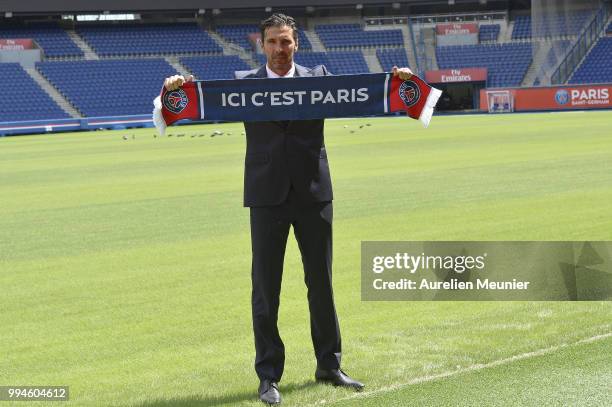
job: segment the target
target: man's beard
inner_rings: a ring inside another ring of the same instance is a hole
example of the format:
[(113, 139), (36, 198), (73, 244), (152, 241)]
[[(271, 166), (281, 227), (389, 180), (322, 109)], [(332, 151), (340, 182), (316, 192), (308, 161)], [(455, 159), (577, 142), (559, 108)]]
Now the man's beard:
[(273, 63), (280, 65), (282, 65), (290, 63), (291, 61), (288, 55), (284, 54), (280, 55), (278, 55), (272, 58)]

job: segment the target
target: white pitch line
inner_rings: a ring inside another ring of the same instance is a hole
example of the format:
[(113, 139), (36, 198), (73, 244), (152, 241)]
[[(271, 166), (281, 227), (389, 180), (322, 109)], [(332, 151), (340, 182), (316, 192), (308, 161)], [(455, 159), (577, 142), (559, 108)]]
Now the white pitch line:
[(476, 371), (507, 364), (517, 361), (544, 355), (558, 351), (569, 347), (592, 342), (612, 337), (612, 332), (597, 335), (579, 340), (573, 343), (565, 343), (546, 348), (524, 353), (482, 364), (475, 364), (464, 368), (432, 375), (424, 376), (412, 379), (406, 382), (378, 388), (370, 391), (364, 391), (342, 398), (331, 400), (322, 400), (313, 404), (306, 405), (306, 407), (312, 407), (335, 403), (347, 400), (361, 398), (397, 390), (404, 387), (445, 378), (468, 372)]

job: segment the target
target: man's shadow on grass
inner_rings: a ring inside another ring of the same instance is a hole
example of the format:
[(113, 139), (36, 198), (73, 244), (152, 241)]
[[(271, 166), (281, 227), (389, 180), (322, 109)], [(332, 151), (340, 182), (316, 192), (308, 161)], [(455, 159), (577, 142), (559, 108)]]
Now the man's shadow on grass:
[[(226, 404), (231, 405), (237, 403), (250, 401), (259, 403), (256, 388), (252, 391), (223, 395), (218, 397), (212, 396), (200, 396), (196, 395), (177, 398), (150, 400), (136, 406), (138, 407), (184, 407), (207, 406), (217, 406)], [(289, 394), (293, 392), (321, 385), (313, 381), (307, 381), (300, 383), (290, 383), (286, 385), (281, 385), (280, 390), (282, 395)]]

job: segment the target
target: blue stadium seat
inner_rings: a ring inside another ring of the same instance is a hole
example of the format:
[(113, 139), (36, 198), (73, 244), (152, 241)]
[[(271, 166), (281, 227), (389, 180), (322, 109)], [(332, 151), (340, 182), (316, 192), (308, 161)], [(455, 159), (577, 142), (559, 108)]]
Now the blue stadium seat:
[(337, 52), (328, 52), (329, 65), (327, 65), (331, 73), (338, 75), (349, 74), (370, 73), (369, 69), (361, 51), (339, 51)]
[(300, 30), (298, 32), (299, 45), (299, 49), (303, 50), (304, 51), (310, 51), (312, 50), (312, 46), (308, 38), (304, 32)]
[(399, 48), (395, 49), (391, 48), (392, 49), (379, 49), (375, 52), (382, 67), (385, 72), (390, 72), (393, 66), (395, 65), (399, 67), (408, 67), (409, 64), (406, 52), (403, 48)]
[(368, 31), (363, 30), (360, 24), (333, 24), (329, 25), (316, 25), (314, 29), (327, 49), (342, 49), (356, 47), (396, 46), (400, 47), (404, 46), (402, 33), (400, 29), (395, 29)]
[[(538, 37), (550, 37), (570, 35), (576, 35), (582, 30), (593, 15), (593, 10), (576, 10), (569, 13), (552, 13), (542, 17), (541, 21), (538, 21), (538, 28), (537, 26)], [(512, 34), (512, 39), (528, 39), (532, 38), (532, 21), (531, 16), (517, 16)]]
[(177, 73), (164, 59), (152, 58), (150, 59), (120, 59), (43, 62), (36, 64), (38, 71), (49, 80), (60, 93), (86, 117), (90, 117), (114, 115), (131, 115), (152, 113), (152, 100), (160, 93), (164, 78)]
[(602, 37), (595, 45), (579, 67), (574, 73), (569, 81), (570, 84), (593, 83), (608, 83), (612, 82), (612, 66), (611, 62), (612, 48), (612, 37)]
[(128, 23), (128, 24), (96, 26), (78, 26), (77, 31), (97, 54), (103, 57), (183, 54), (222, 53), (222, 49), (210, 35), (196, 24), (181, 23), (161, 24), (144, 24)]
[(309, 53), (297, 53), (294, 58), (296, 63), (303, 66), (310, 68), (319, 65), (325, 65), (331, 72), (331, 65), (330, 60), (328, 56), (331, 53), (317, 52), (313, 52)]
[(520, 86), (521, 83), (532, 60), (532, 49), (530, 44), (522, 43), (511, 43), (509, 44), (488, 44), (453, 46), (441, 46), (436, 48), (437, 61), (440, 69), (447, 69), (477, 67), (486, 67), (488, 71), (488, 87)]
[(517, 16), (514, 22), (514, 26), (511, 38), (514, 39), (526, 39), (531, 38), (531, 16)]
[(18, 63), (0, 63), (0, 88), (9, 96), (0, 98), (0, 122), (7, 121), (20, 121), (54, 119), (71, 118), (50, 97), (28, 74)]
[(199, 79), (203, 80), (224, 79), (234, 79), (234, 72), (238, 70), (248, 70), (252, 68), (236, 55), (226, 56), (211, 56), (189, 57), (184, 57), (180, 58), (181, 63), (186, 67)]
[[(217, 33), (226, 40), (238, 45), (248, 51), (255, 51), (249, 39), (249, 34), (254, 33), (260, 33), (258, 25), (248, 24), (243, 24), (241, 25), (221, 25), (216, 28)], [(312, 50), (312, 46), (308, 38), (302, 30), (298, 30), (298, 37), (299, 49), (306, 51)]]
[(479, 42), (486, 41), (497, 41), (500, 31), (500, 24), (488, 24), (486, 25), (480, 25), (479, 30)]
[(33, 38), (42, 49), (46, 57), (82, 57), (85, 53), (72, 41), (67, 32), (54, 23), (40, 23), (27, 25), (23, 26), (19, 25), (10, 25), (5, 23), (4, 19), (0, 28), (0, 38), (6, 39), (17, 38)]
[(254, 50), (249, 40), (249, 34), (254, 33), (259, 33), (259, 29), (257, 25), (251, 24), (243, 24), (241, 25), (223, 25), (216, 27), (216, 32), (227, 41), (231, 42), (238, 45), (246, 50)]

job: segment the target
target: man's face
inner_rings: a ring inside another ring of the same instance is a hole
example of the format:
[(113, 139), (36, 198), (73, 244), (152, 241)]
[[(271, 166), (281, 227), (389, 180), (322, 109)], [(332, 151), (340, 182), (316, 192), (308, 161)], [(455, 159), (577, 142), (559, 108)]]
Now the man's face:
[(286, 26), (277, 27), (273, 26), (266, 29), (263, 41), (263, 49), (267, 58), (267, 63), (271, 70), (280, 75), (284, 75), (290, 69), (293, 62), (293, 56), (298, 47), (297, 43), (293, 37), (293, 31), (290, 27)]

